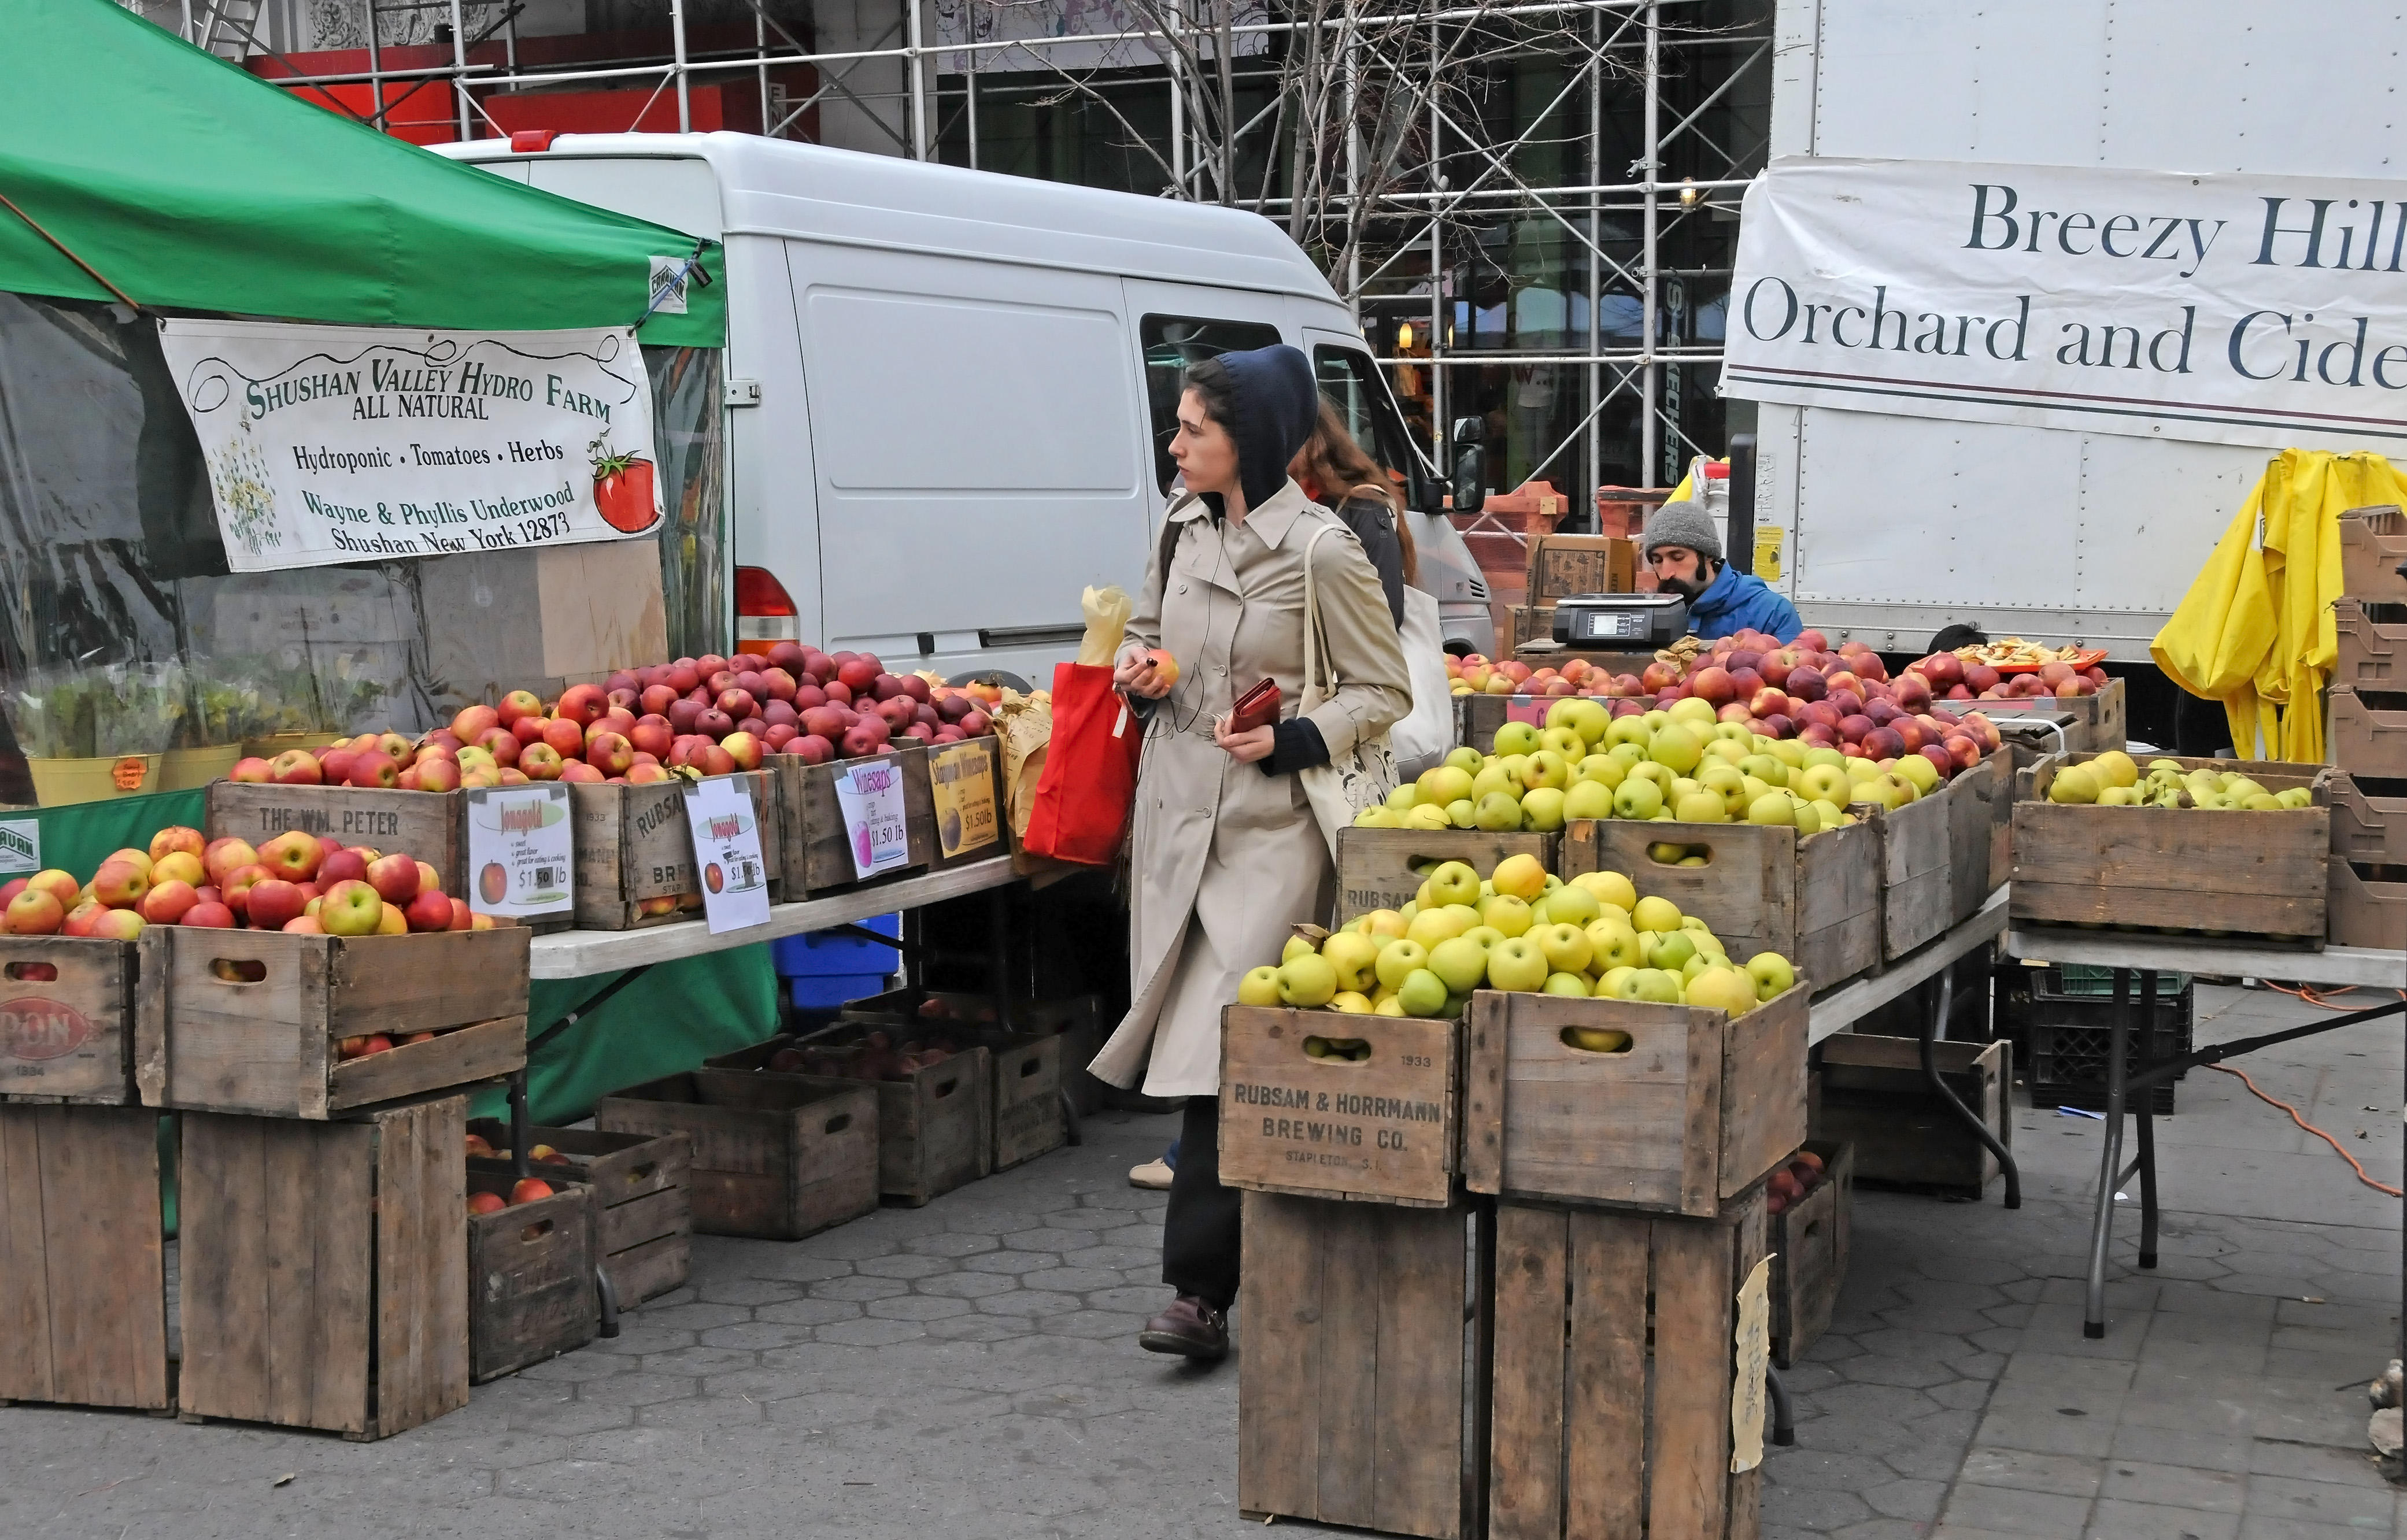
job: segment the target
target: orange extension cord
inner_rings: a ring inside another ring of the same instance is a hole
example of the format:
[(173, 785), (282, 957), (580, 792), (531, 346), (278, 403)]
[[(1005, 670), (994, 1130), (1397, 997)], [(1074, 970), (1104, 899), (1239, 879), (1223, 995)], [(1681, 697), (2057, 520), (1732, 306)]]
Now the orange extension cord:
[[(2394, 1198), (2404, 1196), (2400, 1189), (2372, 1178), (2352, 1154), (2328, 1133), (2305, 1120), (2292, 1105), (2261, 1091), (2243, 1070), (2219, 1063), (2204, 1066), (2236, 1076), (2256, 1097), (2286, 1112), (2299, 1128), (2323, 1140), (2350, 1165), (2361, 1183)], [(2322, 993), (2310, 987), (2292, 988), (2263, 979), (2265, 986), (2327, 1010), (2348, 1011), (2354, 1006), (2330, 1004)], [(2345, 987), (2329, 992), (2342, 995), (2353, 991), (2354, 987)], [(2401, 998), (2407, 998), (2407, 991), (2400, 991)]]

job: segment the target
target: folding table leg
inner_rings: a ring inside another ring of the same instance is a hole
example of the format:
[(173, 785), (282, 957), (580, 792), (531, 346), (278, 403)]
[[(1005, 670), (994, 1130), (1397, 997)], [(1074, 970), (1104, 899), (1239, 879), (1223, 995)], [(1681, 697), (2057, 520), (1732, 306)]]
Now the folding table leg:
[(2125, 1056), (2128, 1050), (2130, 970), (2115, 966), (2106, 1067), (2107, 1089), (2104, 1133), (2087, 1285), (2084, 1333), (2087, 1338), (2097, 1339), (2105, 1336), (2104, 1277), (2112, 1233), (2115, 1190), (2119, 1175), (2126, 1093)]
[[(2018, 1165), (2009, 1148), (1987, 1124), (1981, 1115), (1958, 1099), (1937, 1068), (1935, 1044), (1944, 1032), (1952, 1008), (1952, 967), (1940, 972), (1935, 1008), (1925, 1016), (1920, 1041), (1920, 1060), (1925, 1077), (1933, 1093), (1967, 1125), (1999, 1162), (2005, 1182), (2004, 1207), (2018, 1210), (2021, 1201)], [(2011, 1116), (2010, 1089), (2004, 1093)]]
[[(2153, 1087), (2143, 1088), (2133, 1110), (2136, 1120), (2136, 1138), (2142, 1208), (2142, 1223), (2137, 1265), (2147, 1270), (2158, 1265), (2158, 1191), (2152, 1114)], [(2140, 972), (2141, 1042), (2149, 1046), (2151, 1061), (2156, 1038), (2157, 975), (2152, 969)]]

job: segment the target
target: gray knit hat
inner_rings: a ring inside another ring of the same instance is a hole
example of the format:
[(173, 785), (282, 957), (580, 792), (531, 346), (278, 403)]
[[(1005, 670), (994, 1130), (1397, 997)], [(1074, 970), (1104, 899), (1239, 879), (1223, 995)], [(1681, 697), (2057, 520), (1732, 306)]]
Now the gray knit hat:
[(1648, 560), (1658, 548), (1670, 546), (1685, 548), (1717, 563), (1723, 558), (1722, 544), (1706, 509), (1691, 500), (1669, 501), (1659, 507), (1645, 520), (1642, 553)]

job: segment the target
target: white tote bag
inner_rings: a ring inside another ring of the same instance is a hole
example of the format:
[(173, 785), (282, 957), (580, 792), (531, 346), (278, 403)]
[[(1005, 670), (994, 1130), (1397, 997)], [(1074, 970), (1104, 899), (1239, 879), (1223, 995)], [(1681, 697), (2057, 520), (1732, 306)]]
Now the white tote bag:
[(1408, 584), (1403, 591), (1404, 617), (1399, 638), (1406, 658), (1413, 695), (1412, 712), (1389, 728), (1390, 746), (1400, 776), (1409, 780), (1441, 761), (1453, 746), (1453, 716), (1450, 683), (1446, 673), (1439, 606), (1434, 596)]
[[(1339, 831), (1353, 824), (1362, 808), (1383, 803), (1399, 783), (1389, 731), (1357, 741), (1348, 753), (1298, 774), (1334, 859)], [(1314, 545), (1338, 526), (1325, 525), (1316, 531), (1304, 552), (1305, 602), (1303, 622), (1305, 656), (1299, 716), (1333, 698), (1337, 684), (1333, 666), (1323, 650), (1312, 562)]]

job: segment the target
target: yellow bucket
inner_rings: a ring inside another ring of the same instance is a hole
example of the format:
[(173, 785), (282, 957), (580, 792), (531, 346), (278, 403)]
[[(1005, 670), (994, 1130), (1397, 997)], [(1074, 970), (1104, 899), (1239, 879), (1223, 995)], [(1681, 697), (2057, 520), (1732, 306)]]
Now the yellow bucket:
[(88, 758), (29, 758), (27, 762), (40, 806), (57, 806), (156, 792), (166, 789), (162, 772), (164, 754), (137, 754), (121, 756)]
[(246, 739), (240, 747), (239, 757), (255, 757), (271, 760), (280, 753), (295, 749), (315, 751), (338, 742), (347, 741), (351, 734), (292, 732)]
[(235, 744), (169, 750), (164, 757), (160, 791), (178, 791), (201, 788), (225, 777), (243, 755), (243, 745)]

